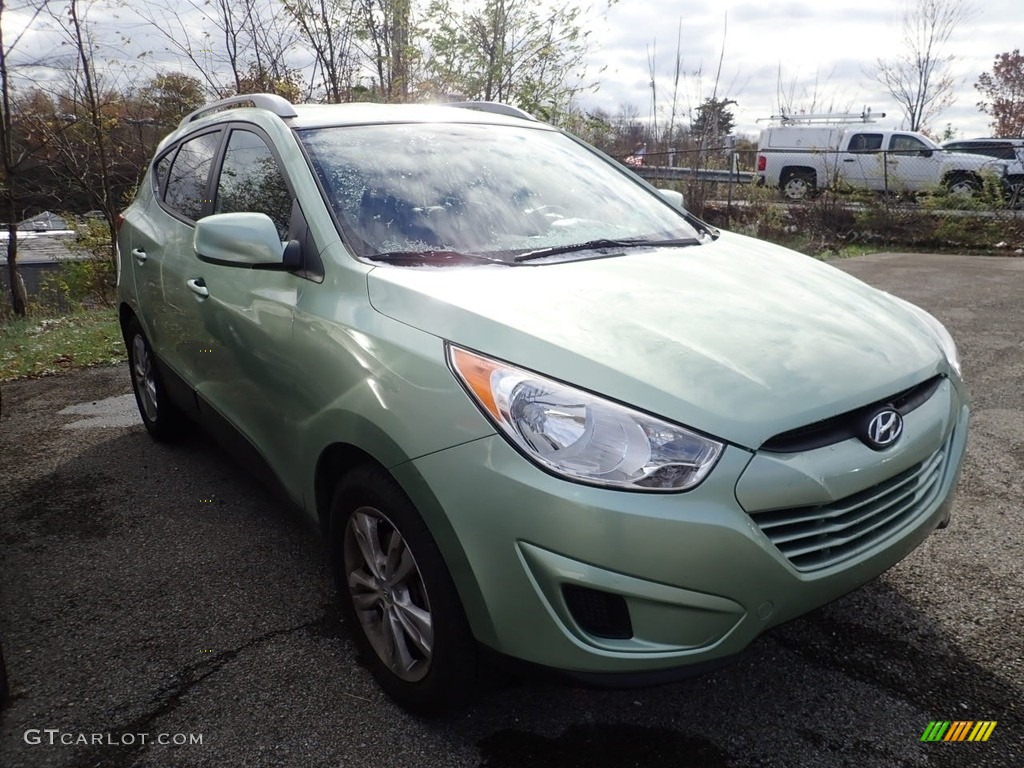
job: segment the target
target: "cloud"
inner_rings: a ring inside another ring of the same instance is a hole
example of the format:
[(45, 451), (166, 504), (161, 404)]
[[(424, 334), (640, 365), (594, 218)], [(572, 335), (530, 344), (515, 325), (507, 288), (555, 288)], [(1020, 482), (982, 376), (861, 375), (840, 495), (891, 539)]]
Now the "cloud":
[[(737, 130), (748, 133), (759, 130), (758, 119), (774, 114), (786, 100), (795, 109), (858, 111), (868, 105), (894, 125), (901, 120), (900, 107), (871, 74), (879, 59), (892, 59), (904, 54), (901, 5), (867, 7), (861, 2), (835, 0), (825, 3), (790, 2), (779, 5), (726, 0), (672, 4), (654, 0), (634, 0), (611, 7), (605, 25), (595, 28), (591, 61), (595, 70), (604, 64), (600, 90), (584, 98), (582, 103), (615, 112), (621, 103), (637, 105), (642, 117), (651, 113), (649, 57), (654, 54), (659, 95), (668, 95), (676, 53), (677, 30), (682, 26), (679, 48), (688, 102), (697, 104), (712, 93), (723, 44), (724, 56), (716, 94), (736, 100)], [(962, 135), (987, 134), (989, 118), (976, 108), (977, 94), (972, 85), (981, 73), (990, 70), (995, 54), (1019, 48), (1024, 37), (1024, 18), (1018, 0), (987, 0), (984, 6), (956, 30), (944, 51), (952, 57), (951, 72), (958, 82), (955, 104), (934, 118), (932, 128), (941, 131), (948, 122)]]

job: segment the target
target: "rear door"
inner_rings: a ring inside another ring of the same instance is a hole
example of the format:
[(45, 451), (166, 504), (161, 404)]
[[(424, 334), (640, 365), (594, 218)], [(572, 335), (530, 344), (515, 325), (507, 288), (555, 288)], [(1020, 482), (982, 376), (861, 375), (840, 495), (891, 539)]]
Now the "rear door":
[(208, 345), (197, 322), (196, 305), (201, 299), (200, 292), (190, 283), (195, 221), (210, 212), (210, 174), (224, 133), (219, 127), (192, 136), (168, 149), (157, 158), (153, 175), (154, 198), (143, 216), (136, 217), (131, 241), (131, 257), (135, 264), (136, 283), (141, 319), (154, 350), (163, 364), (170, 368), (191, 386), (195, 384), (199, 357)]
[(837, 167), (840, 182), (855, 189), (868, 189), (878, 191), (884, 190), (886, 174), (883, 146), (884, 134), (878, 132), (858, 131), (849, 134), (846, 150), (839, 153)]

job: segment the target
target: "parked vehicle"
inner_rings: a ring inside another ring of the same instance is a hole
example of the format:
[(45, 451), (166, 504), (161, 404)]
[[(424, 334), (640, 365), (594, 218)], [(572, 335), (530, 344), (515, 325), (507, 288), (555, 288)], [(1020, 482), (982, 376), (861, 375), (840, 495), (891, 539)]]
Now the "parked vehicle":
[[(922, 134), (906, 131), (884, 130), (866, 124), (872, 119), (866, 115), (808, 115), (783, 119), (782, 125), (765, 128), (760, 137), (756, 171), (759, 184), (779, 188), (784, 196), (793, 200), (803, 199), (824, 188), (859, 189), (882, 192), (913, 193), (931, 192), (943, 189), (956, 194), (973, 195), (982, 188), (984, 174), (991, 174), (1002, 180), (1007, 174), (1007, 164), (987, 157), (944, 150)], [(859, 118), (860, 123), (839, 123), (822, 121), (848, 120)]]
[(986, 156), (1007, 161), (1006, 189), (1008, 206), (1018, 208), (1024, 205), (1024, 137), (1020, 138), (982, 138), (946, 141), (942, 146), (945, 150)]
[(939, 322), (922, 310), (804, 255), (708, 226), (617, 162), (563, 132), (505, 105), (299, 105), (258, 94), (223, 101), (189, 115), (161, 144), (119, 229), (119, 310), (140, 417), (154, 439), (171, 439), (193, 418), (263, 469), (327, 536), (347, 625), (377, 681), (404, 707), (429, 714), (458, 706), (476, 691), (483, 648), (587, 681), (624, 685), (662, 681), (727, 661), (766, 630), (837, 598), (894, 565), (949, 519), (967, 434), (969, 410), (954, 342)]

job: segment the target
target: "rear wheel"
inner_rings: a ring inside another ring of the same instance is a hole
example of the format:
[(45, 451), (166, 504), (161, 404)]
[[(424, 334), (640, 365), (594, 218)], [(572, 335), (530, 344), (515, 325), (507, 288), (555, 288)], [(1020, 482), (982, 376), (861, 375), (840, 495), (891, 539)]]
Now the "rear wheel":
[(187, 418), (170, 399), (161, 380), (154, 353), (137, 319), (133, 318), (125, 325), (124, 333), (134, 394), (143, 423), (149, 433), (155, 440), (166, 441), (179, 437), (187, 423)]
[(453, 583), (438, 548), (411, 501), (384, 469), (368, 464), (351, 471), (337, 487), (332, 508), (330, 542), (341, 604), (364, 662), (384, 690), (403, 707), (420, 715), (434, 716), (461, 709), (476, 691), (478, 651)]
[(780, 184), (780, 190), (785, 197), (791, 200), (802, 200), (812, 196), (816, 190), (816, 178), (814, 173), (809, 171), (790, 171), (785, 175)]

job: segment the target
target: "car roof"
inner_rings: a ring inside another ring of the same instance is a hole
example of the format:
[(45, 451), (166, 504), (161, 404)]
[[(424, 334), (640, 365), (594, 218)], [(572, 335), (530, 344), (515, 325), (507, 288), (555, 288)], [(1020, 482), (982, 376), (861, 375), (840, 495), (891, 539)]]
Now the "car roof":
[(265, 116), (269, 113), (283, 120), (291, 127), (300, 129), (331, 126), (421, 122), (468, 122), (490, 124), (510, 124), (521, 125), (525, 122), (541, 125), (532, 115), (516, 107), (498, 102), (476, 101), (467, 102), (398, 104), (369, 103), (317, 104), (293, 104), (276, 94), (258, 93), (229, 97), (203, 106), (184, 117), (177, 128), (178, 132), (197, 125), (251, 116), (255, 113)]
[(1007, 144), (1020, 145), (1024, 144), (1024, 138), (972, 138), (970, 139), (957, 139), (944, 142), (943, 146), (966, 144)]
[(483, 111), (470, 106), (454, 106), (439, 104), (392, 104), (370, 103), (347, 103), (343, 104), (314, 104), (294, 105), (296, 116), (288, 120), (289, 125), (297, 129), (341, 126), (399, 123), (434, 122), (447, 122), (520, 125), (527, 121), (536, 126), (540, 124), (530, 116), (522, 117), (496, 111)]

